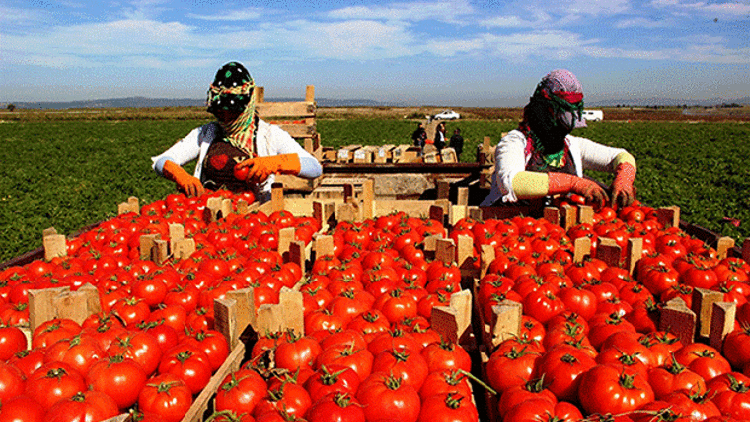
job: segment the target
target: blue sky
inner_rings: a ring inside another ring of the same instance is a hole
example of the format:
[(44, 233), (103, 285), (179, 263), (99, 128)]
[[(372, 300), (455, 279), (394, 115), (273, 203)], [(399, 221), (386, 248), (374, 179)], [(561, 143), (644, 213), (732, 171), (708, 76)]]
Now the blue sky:
[(411, 1), (267, 0), (263, 2), (210, 0), (126, 0), (0, 0), (0, 102), (87, 100), (134, 96), (161, 98), (202, 98), (217, 69), (228, 60), (243, 61), (268, 97), (303, 96), (305, 85), (314, 84), (317, 97), (345, 99), (360, 98), (413, 104), (471, 106), (522, 106), (543, 74), (555, 68), (570, 68), (582, 82), (587, 101), (660, 97), (684, 99), (738, 98), (750, 95), (750, 0), (724, 1), (678, 0), (560, 0), (552, 2), (539, 0), (474, 2), (466, 0)]

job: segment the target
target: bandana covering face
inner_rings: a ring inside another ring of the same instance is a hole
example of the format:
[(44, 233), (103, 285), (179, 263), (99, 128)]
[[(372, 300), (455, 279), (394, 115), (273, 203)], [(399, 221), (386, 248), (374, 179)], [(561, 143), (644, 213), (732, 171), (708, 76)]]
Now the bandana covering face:
[(586, 126), (585, 122), (582, 117), (582, 113), (584, 105), (582, 87), (580, 83), (577, 79), (570, 71), (563, 69), (559, 69), (551, 72), (544, 77), (537, 87), (531, 100), (543, 102), (552, 109), (553, 114), (549, 119), (553, 119), (552, 126), (561, 126), (569, 132), (574, 128)]
[(234, 121), (223, 121), (219, 118), (219, 123), (223, 130), (227, 141), (232, 145), (244, 151), (250, 156), (254, 156), (254, 145), (257, 129), (255, 115), (256, 96), (254, 88), (255, 84), (249, 73), (243, 65), (237, 62), (229, 62), (218, 70), (214, 80), (208, 90), (207, 97), (208, 111), (216, 116), (218, 111), (242, 112)]

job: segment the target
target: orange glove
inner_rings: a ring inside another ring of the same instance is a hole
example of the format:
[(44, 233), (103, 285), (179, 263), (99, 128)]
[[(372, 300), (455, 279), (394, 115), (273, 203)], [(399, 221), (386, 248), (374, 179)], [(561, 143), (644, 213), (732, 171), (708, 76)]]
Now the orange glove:
[(608, 199), (607, 193), (596, 182), (583, 178), (564, 173), (548, 172), (549, 182), (548, 194), (552, 195), (557, 194), (563, 194), (571, 192), (584, 196), (588, 202), (592, 202), (601, 205)]
[(250, 171), (247, 178), (249, 182), (260, 183), (264, 181), (272, 174), (287, 174), (298, 175), (301, 169), (299, 155), (292, 153), (273, 156), (251, 158), (243, 161), (235, 166), (235, 171), (244, 167), (250, 167)]
[(179, 165), (171, 161), (165, 161), (162, 172), (167, 179), (174, 181), (178, 185), (180, 190), (184, 191), (187, 196), (201, 196), (204, 192), (204, 188), (199, 179), (189, 174)]
[(611, 187), (612, 197), (611, 205), (613, 206), (618, 205), (624, 207), (632, 204), (635, 199), (635, 190), (634, 185), (636, 170), (632, 164), (625, 162), (617, 166), (617, 173)]

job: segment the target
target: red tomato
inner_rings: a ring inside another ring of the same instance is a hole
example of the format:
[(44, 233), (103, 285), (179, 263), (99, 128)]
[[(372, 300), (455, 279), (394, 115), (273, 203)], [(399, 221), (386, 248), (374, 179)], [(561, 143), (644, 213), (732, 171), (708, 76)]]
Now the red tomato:
[(114, 400), (106, 394), (98, 391), (82, 391), (69, 398), (59, 401), (48, 410), (45, 416), (45, 420), (49, 422), (68, 422), (91, 421), (99, 421), (109, 419), (118, 415), (118, 409)]
[(250, 369), (241, 369), (227, 375), (221, 383), (217, 391), (214, 404), (216, 411), (230, 410), (237, 414), (252, 414), (256, 406), (260, 402), (266, 391), (266, 383), (258, 373)]
[(138, 405), (139, 410), (145, 413), (152, 413), (158, 415), (163, 422), (180, 422), (192, 404), (192, 395), (190, 389), (177, 377), (171, 374), (160, 374), (150, 379), (146, 384), (139, 394)]
[(276, 413), (280, 410), (284, 410), (287, 415), (299, 418), (303, 417), (312, 405), (309, 393), (305, 390), (303, 386), (290, 382), (280, 382), (274, 386), (270, 386), (264, 397), (258, 403), (254, 411), (254, 416), (258, 418), (267, 413)]
[(306, 419), (309, 422), (336, 422), (340, 421), (355, 422), (365, 422), (365, 414), (362, 407), (350, 393), (335, 392), (320, 399), (309, 409)]
[(675, 352), (674, 357), (680, 364), (684, 365), (701, 376), (707, 381), (717, 376), (731, 371), (731, 367), (728, 361), (716, 350), (708, 345), (698, 343), (694, 343), (683, 347)]
[(525, 349), (517, 349), (514, 347), (507, 351), (498, 349), (490, 355), (485, 368), (488, 383), (496, 390), (501, 393), (514, 386), (523, 385), (530, 380), (536, 366), (536, 363), (540, 356), (538, 352), (531, 352)]
[(583, 416), (579, 410), (572, 404), (565, 402), (551, 402), (546, 399), (538, 398), (533, 398), (520, 403), (513, 407), (507, 412), (503, 422), (530, 422), (549, 421), (572, 422), (582, 420)]
[(464, 396), (458, 393), (452, 392), (443, 394), (433, 395), (425, 398), (422, 402), (418, 422), (473, 422), (479, 420), (478, 410), (472, 401), (470, 396)]
[(309, 393), (313, 403), (315, 403), (320, 399), (329, 394), (337, 392), (344, 393), (356, 394), (358, 388), (361, 381), (360, 377), (351, 367), (335, 364), (329, 366), (324, 365), (313, 375), (305, 381), (305, 387)]
[(4, 326), (0, 328), (0, 361), (7, 361), (16, 354), (16, 353), (27, 349), (27, 340), (25, 335), (20, 328), (13, 326)]
[(86, 374), (91, 366), (100, 359), (106, 356), (106, 352), (102, 348), (100, 344), (94, 337), (86, 336), (81, 336), (80, 334), (68, 339), (63, 339), (48, 347), (45, 353), (44, 362), (58, 361), (66, 363), (72, 366), (81, 374)]
[(418, 351), (400, 350), (392, 350), (381, 351), (379, 354), (375, 355), (372, 366), (372, 373), (378, 372), (391, 375), (400, 379), (404, 384), (413, 386), (416, 391), (420, 389), (429, 372), (426, 360)]
[(161, 374), (169, 373), (177, 376), (182, 379), (193, 395), (200, 393), (210, 380), (211, 376), (211, 364), (207, 355), (194, 344), (182, 343), (165, 353), (159, 364), (158, 372)]
[(441, 342), (431, 344), (422, 349), (421, 353), (428, 365), (429, 373), (440, 371), (448, 371), (460, 369), (470, 372), (472, 364), (471, 357), (467, 351), (460, 345), (441, 341)]
[(131, 406), (137, 402), (139, 393), (145, 385), (147, 380), (147, 375), (140, 365), (133, 360), (120, 355), (116, 355), (96, 362), (89, 370), (86, 376), (86, 381), (89, 387), (93, 390), (104, 392), (114, 399), (119, 409), (123, 410)]
[(404, 422), (416, 422), (419, 416), (420, 408), (420, 399), (418, 393), (412, 386), (405, 383), (399, 378), (380, 373), (373, 373), (361, 383), (356, 397), (363, 407), (367, 421), (372, 421), (392, 419)]
[(34, 331), (32, 343), (32, 348), (42, 347), (46, 347), (51, 345), (62, 339), (68, 339), (73, 337), (79, 333), (82, 329), (80, 325), (74, 321), (69, 319), (59, 319), (55, 318), (45, 322), (39, 325)]
[(84, 377), (71, 366), (60, 362), (51, 362), (41, 366), (27, 379), (25, 393), (29, 396), (34, 398), (45, 411), (50, 408), (58, 401), (71, 398), (77, 393), (87, 390)]
[(19, 368), (12, 364), (4, 362), (0, 362), (0, 403), (4, 402), (23, 393), (25, 385), (25, 375)]
[(706, 381), (702, 377), (679, 363), (675, 360), (663, 367), (659, 367), (651, 368), (648, 372), (648, 377), (649, 383), (652, 387), (656, 399), (660, 400), (675, 391), (684, 390), (694, 393), (703, 393), (707, 391)]
[(560, 400), (573, 402), (577, 400), (578, 384), (580, 381), (580, 375), (596, 365), (595, 360), (588, 353), (573, 346), (563, 344), (555, 347), (543, 354), (539, 360), (536, 372), (538, 377), (543, 376), (549, 390)]
[(43, 422), (45, 412), (35, 400), (26, 395), (17, 395), (19, 396), (3, 401), (0, 408), (0, 422)]
[(132, 359), (142, 367), (147, 375), (153, 374), (158, 367), (162, 354), (161, 348), (157, 339), (152, 335), (146, 332), (134, 332), (126, 331), (115, 338), (107, 351), (110, 356), (121, 355)]
[(605, 414), (623, 414), (637, 409), (654, 400), (654, 394), (645, 375), (633, 372), (626, 368), (609, 365), (597, 365), (581, 375), (578, 393), (579, 401), (584, 411), (588, 414), (594, 413)]

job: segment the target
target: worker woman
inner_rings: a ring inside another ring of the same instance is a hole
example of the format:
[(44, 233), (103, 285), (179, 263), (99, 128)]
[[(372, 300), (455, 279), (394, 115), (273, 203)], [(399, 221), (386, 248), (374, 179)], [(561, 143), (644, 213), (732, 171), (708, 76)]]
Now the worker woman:
[(602, 145), (585, 138), (569, 135), (573, 128), (587, 126), (581, 116), (583, 108), (583, 94), (581, 84), (573, 74), (566, 70), (555, 70), (544, 76), (524, 110), (523, 119), (516, 130), (511, 131), (501, 139), (495, 151), (495, 170), (492, 177), (491, 190), (481, 205), (488, 206), (501, 202), (514, 203), (520, 200), (533, 200), (561, 194), (575, 193), (585, 197), (590, 202), (602, 205), (609, 200), (607, 191), (596, 182), (583, 176), (584, 168), (614, 173), (614, 181), (610, 187), (611, 205), (625, 206), (631, 204), (635, 197), (634, 181), (636, 172), (634, 157), (624, 149)]
[[(261, 202), (268, 200), (275, 174), (290, 174), (305, 178), (316, 178), (322, 174), (322, 168), (318, 160), (305, 150), (285, 131), (260, 119), (256, 110), (256, 93), (253, 79), (243, 65), (237, 62), (230, 62), (220, 68), (208, 90), (207, 109), (217, 120), (195, 129), (162, 154), (152, 158), (154, 171), (173, 181), (189, 196), (201, 195), (205, 189), (215, 190), (221, 188), (237, 191), (252, 191)], [(188, 174), (182, 167), (185, 163), (198, 159), (193, 175)]]

